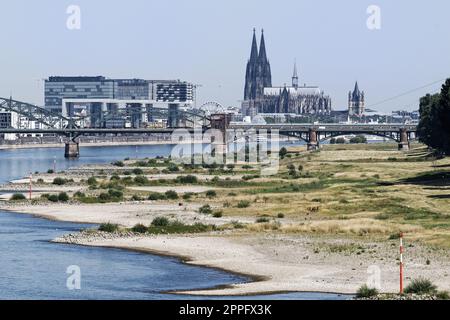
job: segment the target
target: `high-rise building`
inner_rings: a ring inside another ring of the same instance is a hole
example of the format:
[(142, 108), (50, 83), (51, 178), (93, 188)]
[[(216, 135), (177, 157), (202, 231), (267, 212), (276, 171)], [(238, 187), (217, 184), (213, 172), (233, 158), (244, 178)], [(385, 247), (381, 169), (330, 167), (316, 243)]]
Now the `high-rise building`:
[(365, 110), (365, 95), (364, 91), (360, 91), (359, 89), (358, 82), (357, 83), (356, 81), (354, 90), (349, 92), (348, 101), (348, 110), (349, 116), (361, 116), (364, 114)]
[(154, 80), (132, 79), (108, 79), (102, 76), (94, 77), (79, 76), (77, 77), (59, 77), (51, 77), (45, 81), (45, 107), (50, 110), (61, 113), (64, 99), (71, 100), (78, 99), (82, 100), (97, 99), (120, 100), (145, 100), (152, 101), (156, 103), (177, 103), (190, 105), (194, 104), (195, 96), (194, 84), (177, 80)]

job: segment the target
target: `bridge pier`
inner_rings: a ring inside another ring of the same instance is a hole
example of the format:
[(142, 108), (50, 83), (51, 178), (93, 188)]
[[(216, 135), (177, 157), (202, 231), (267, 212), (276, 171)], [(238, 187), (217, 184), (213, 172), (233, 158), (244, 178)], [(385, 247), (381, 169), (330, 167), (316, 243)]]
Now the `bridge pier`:
[(401, 128), (399, 132), (400, 140), (398, 147), (400, 151), (408, 151), (410, 148), (410, 144), (408, 136), (408, 133), (406, 128)]
[(229, 127), (231, 120), (231, 114), (215, 114), (211, 116), (211, 129), (218, 130), (222, 133), (220, 139), (215, 139), (212, 143), (212, 148), (215, 154), (223, 155), (226, 156), (228, 152), (228, 145), (227, 130)]
[(319, 143), (317, 137), (317, 130), (315, 129), (309, 129), (309, 137), (307, 146), (307, 150), (309, 151), (313, 151), (318, 149), (319, 147)]
[(80, 156), (79, 143), (77, 142), (71, 141), (69, 141), (65, 143), (65, 158), (77, 158)]

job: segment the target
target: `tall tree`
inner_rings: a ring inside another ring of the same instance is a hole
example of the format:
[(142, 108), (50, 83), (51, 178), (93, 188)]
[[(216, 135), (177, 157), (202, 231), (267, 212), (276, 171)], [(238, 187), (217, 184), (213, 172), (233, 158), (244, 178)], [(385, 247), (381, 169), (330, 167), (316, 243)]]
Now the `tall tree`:
[(420, 111), (421, 119), (418, 128), (418, 134), (420, 141), (433, 148), (445, 154), (450, 155), (450, 79), (448, 79), (442, 87), (440, 94), (431, 95), (429, 94), (421, 98), (420, 103)]

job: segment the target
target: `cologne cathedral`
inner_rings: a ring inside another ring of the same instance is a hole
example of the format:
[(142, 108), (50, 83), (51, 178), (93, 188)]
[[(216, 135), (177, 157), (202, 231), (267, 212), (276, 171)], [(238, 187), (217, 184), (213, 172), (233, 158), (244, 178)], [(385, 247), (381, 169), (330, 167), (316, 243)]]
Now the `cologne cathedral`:
[(276, 87), (272, 86), (271, 68), (267, 56), (265, 43), (264, 32), (262, 32), (259, 51), (256, 38), (255, 30), (254, 29), (252, 46), (250, 58), (247, 64), (246, 75), (244, 99), (242, 106), (242, 114), (250, 116), (254, 116), (259, 113), (311, 114), (329, 114), (331, 111), (331, 101), (330, 97), (325, 95), (318, 87), (303, 86), (299, 86), (299, 81), (296, 64), (294, 70), (291, 86), (286, 86)]

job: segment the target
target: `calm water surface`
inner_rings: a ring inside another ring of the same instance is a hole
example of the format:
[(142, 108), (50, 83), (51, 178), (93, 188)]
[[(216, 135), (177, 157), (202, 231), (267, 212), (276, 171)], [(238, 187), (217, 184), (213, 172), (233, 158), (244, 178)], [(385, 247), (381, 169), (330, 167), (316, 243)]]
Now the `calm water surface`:
[[(180, 296), (162, 293), (171, 290), (202, 288), (248, 281), (245, 277), (238, 276), (214, 269), (190, 266), (183, 264), (176, 259), (116, 249), (92, 248), (50, 243), (49, 241), (61, 235), (92, 227), (88, 225), (50, 221), (25, 215), (0, 212), (0, 299), (205, 299), (197, 296)], [(66, 160), (63, 156), (63, 150), (58, 148), (48, 148), (13, 150), (0, 150), (0, 184), (36, 171), (44, 172), (53, 167), (55, 160), (58, 171), (86, 164), (105, 163), (126, 158), (168, 156), (172, 147), (167, 145), (144, 146), (90, 147), (81, 149), (81, 157), (76, 160)], [(292, 293), (264, 296), (248, 297), (254, 299), (342, 299), (348, 298), (340, 295), (313, 293)], [(81, 290), (68, 290), (66, 284), (67, 278), (66, 269), (73, 264), (81, 268)]]

